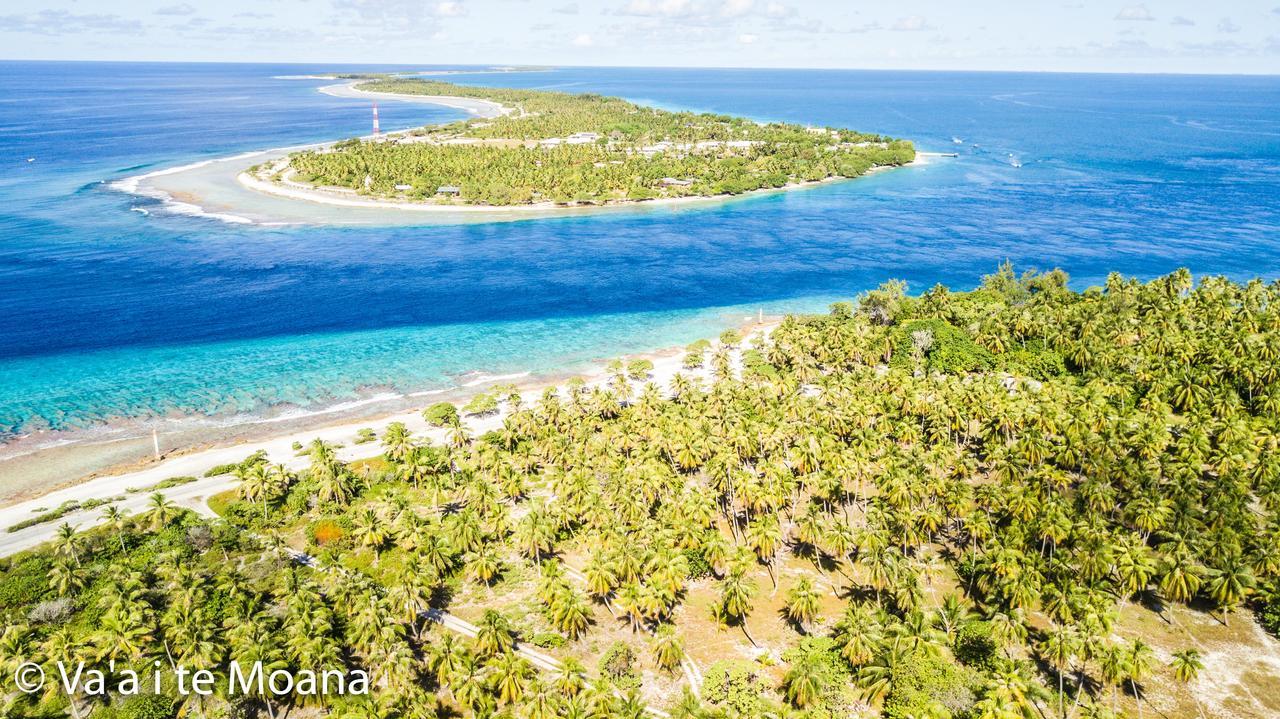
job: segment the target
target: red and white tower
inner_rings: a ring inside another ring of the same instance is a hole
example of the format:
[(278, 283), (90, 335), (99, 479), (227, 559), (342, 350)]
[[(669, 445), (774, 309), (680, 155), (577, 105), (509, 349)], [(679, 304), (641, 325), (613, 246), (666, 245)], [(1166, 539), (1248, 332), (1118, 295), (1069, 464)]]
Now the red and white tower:
[(375, 102), (373, 105), (373, 130), (372, 134), (376, 136), (380, 134), (380, 127), (379, 122), (378, 107)]

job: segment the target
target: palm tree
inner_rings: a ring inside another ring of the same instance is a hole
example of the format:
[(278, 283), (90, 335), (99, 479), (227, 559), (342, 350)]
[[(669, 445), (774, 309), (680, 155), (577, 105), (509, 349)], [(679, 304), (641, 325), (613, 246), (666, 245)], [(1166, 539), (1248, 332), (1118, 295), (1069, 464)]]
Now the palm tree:
[(1209, 569), (1206, 589), (1209, 595), (1220, 608), (1224, 626), (1228, 624), (1228, 616), (1254, 589), (1256, 581), (1250, 568), (1237, 557), (1232, 557), (1225, 561), (1222, 566)]
[(571, 640), (575, 640), (586, 631), (590, 623), (590, 612), (586, 603), (576, 591), (571, 588), (566, 587), (555, 594), (550, 604), (550, 612), (553, 625), (568, 636)]
[[(1174, 653), (1170, 665), (1174, 672), (1175, 679), (1183, 685), (1188, 685), (1197, 679), (1200, 673), (1204, 668), (1200, 652), (1192, 647)], [(1196, 702), (1198, 714), (1203, 718), (1203, 710), (1198, 696), (1195, 692), (1191, 692)]]
[(486, 658), (510, 652), (514, 649), (515, 641), (509, 620), (497, 611), (490, 609), (484, 612), (479, 623), (475, 640), (475, 647), (478, 654)]
[(1078, 634), (1073, 628), (1062, 626), (1052, 627), (1045, 639), (1038, 647), (1038, 651), (1048, 662), (1054, 666), (1058, 681), (1058, 693), (1059, 713), (1061, 717), (1066, 718), (1066, 714), (1064, 686), (1064, 677), (1069, 666), (1074, 662), (1080, 643)]
[(747, 578), (741, 570), (731, 571), (721, 584), (721, 599), (719, 608), (725, 618), (740, 625), (744, 634), (755, 647), (756, 645), (746, 628), (746, 620), (752, 609), (752, 603), (756, 588), (755, 582)]
[(58, 527), (55, 537), (55, 551), (60, 555), (70, 558), (75, 562), (76, 566), (80, 565), (77, 547), (80, 542), (80, 537), (76, 532), (76, 528), (65, 522)]
[(82, 572), (79, 568), (67, 562), (64, 558), (60, 558), (50, 567), (49, 574), (50, 587), (59, 597), (64, 597), (74, 593), (83, 588), (84, 584)]
[(163, 493), (155, 492), (149, 496), (148, 505), (149, 509), (147, 515), (150, 519), (153, 531), (158, 531), (168, 525), (177, 514), (178, 510), (172, 501), (168, 500)]
[(1150, 647), (1140, 639), (1134, 639), (1127, 650), (1126, 663), (1126, 675), (1139, 710), (1139, 717), (1142, 717), (1142, 697), (1136, 684), (1149, 675), (1155, 655)]
[(666, 624), (659, 627), (655, 633), (654, 650), (655, 663), (661, 668), (667, 671), (672, 671), (681, 664), (684, 657), (683, 643), (672, 625)]
[(385, 455), (390, 462), (397, 464), (404, 464), (413, 450), (412, 433), (403, 422), (397, 422), (388, 423), (382, 438), (382, 444), (385, 449)]
[(478, 582), (487, 586), (491, 585), (501, 571), (501, 560), (497, 552), (492, 546), (487, 545), (471, 555), (468, 564), (471, 573)]
[(244, 500), (252, 504), (261, 504), (263, 521), (267, 521), (268, 502), (273, 498), (275, 490), (275, 481), (272, 471), (265, 462), (259, 462), (249, 466), (238, 466), (233, 473), (240, 482), (239, 493)]
[(785, 609), (788, 619), (803, 629), (817, 616), (821, 594), (815, 589), (811, 580), (807, 577), (803, 577), (789, 590)]
[(523, 658), (508, 650), (499, 655), (488, 667), (492, 670), (491, 679), (499, 703), (506, 705), (518, 703), (524, 696), (527, 690), (532, 667)]
[(792, 665), (785, 674), (783, 678), (783, 685), (786, 698), (797, 708), (803, 709), (817, 703), (824, 690), (822, 679), (823, 673), (810, 654), (804, 660)]
[(425, 658), (427, 668), (435, 675), (437, 684), (443, 688), (450, 688), (450, 678), (456, 675), (469, 653), (462, 641), (453, 634), (446, 634), (433, 642), (428, 647)]
[(374, 561), (373, 566), (377, 567), (383, 547), (387, 544), (388, 536), (386, 531), (387, 525), (383, 517), (371, 507), (365, 505), (356, 516), (353, 525), (352, 537), (358, 544), (371, 549), (374, 553)]
[(586, 671), (579, 660), (573, 657), (569, 657), (561, 662), (560, 669), (555, 675), (552, 681), (553, 686), (564, 696), (571, 697), (578, 695), (586, 685)]
[(127, 510), (122, 510), (114, 504), (110, 504), (105, 507), (102, 513), (102, 517), (115, 533), (121, 548), (121, 552), (126, 551), (124, 539), (124, 530), (127, 520)]

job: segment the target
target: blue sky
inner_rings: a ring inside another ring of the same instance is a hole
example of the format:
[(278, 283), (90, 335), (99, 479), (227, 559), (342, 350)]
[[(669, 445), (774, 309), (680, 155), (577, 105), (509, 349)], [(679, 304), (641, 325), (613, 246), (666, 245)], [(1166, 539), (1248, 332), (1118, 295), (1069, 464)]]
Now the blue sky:
[(373, 63), (892, 68), (1133, 72), (1280, 73), (1280, 0), (1175, 0), (1142, 2), (1084, 0), (1049, 2), (997, 0), (901, 0), (874, 2), (813, 0), (275, 0), (48, 0), (30, 5), (7, 2), (0, 12), (0, 58), (23, 59), (185, 60)]

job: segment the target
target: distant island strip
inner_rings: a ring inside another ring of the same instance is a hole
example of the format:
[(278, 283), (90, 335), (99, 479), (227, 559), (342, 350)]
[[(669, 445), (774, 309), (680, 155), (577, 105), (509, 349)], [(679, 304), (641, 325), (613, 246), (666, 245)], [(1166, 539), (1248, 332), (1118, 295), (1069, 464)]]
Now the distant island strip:
[(237, 177), (244, 186), (269, 194), (329, 204), (410, 209), (481, 210), (585, 207), (723, 197), (861, 176), (875, 170), (913, 163), (917, 156), (912, 142), (847, 129), (761, 122), (720, 114), (665, 111), (602, 95), (464, 86), (439, 81), (381, 76), (352, 76), (348, 84), (321, 88), (328, 94), (374, 100), (414, 98), (464, 110), (473, 117), (451, 123), (348, 140), (294, 152), (247, 169)]

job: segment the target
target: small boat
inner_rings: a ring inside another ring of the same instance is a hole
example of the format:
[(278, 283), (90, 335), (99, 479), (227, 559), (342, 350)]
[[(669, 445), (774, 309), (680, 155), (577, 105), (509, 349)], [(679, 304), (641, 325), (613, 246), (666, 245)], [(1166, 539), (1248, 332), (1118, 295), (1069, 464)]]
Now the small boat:
[(952, 141), (955, 144), (962, 144), (964, 143), (963, 139), (959, 138), (960, 137), (953, 136)]
[(25, 160), (29, 163), (33, 163), (35, 160), (35, 158), (34, 157), (30, 157)]

